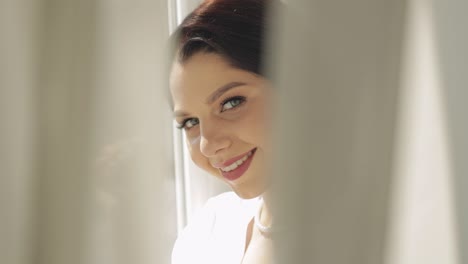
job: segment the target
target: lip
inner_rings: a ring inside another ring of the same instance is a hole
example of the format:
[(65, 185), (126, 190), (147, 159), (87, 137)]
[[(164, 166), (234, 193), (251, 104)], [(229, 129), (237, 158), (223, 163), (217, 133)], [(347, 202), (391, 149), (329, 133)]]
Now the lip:
[(222, 163), (213, 164), (212, 166), (219, 169), (222, 168), (224, 168), (231, 165), (232, 164), (242, 158), (250, 152), (252, 151), (255, 152), (256, 148), (254, 148), (238, 156), (232, 158)]
[[(256, 148), (252, 150), (252, 155), (249, 156), (242, 164), (232, 171), (226, 172), (219, 169), (224, 178), (225, 178), (230, 181), (233, 181), (239, 178), (247, 171), (254, 156), (256, 151)], [(237, 157), (236, 161), (249, 153), (250, 151), (244, 154)]]

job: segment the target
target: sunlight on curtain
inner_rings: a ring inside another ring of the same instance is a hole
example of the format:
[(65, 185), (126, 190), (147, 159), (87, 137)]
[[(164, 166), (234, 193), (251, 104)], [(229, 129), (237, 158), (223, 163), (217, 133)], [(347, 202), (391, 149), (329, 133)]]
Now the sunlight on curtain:
[(402, 73), (400, 93), (399, 122), (397, 129), (395, 161), (395, 176), (392, 197), (392, 210), (390, 222), (388, 263), (408, 264), (415, 263), (437, 264), (442, 263), (452, 264), (461, 263), (459, 257), (459, 233), (456, 216), (453, 163), (448, 131), (448, 117), (445, 104), (445, 97), (440, 60), (436, 39), (435, 19), (432, 1), (424, 0), (409, 0), (402, 64)]

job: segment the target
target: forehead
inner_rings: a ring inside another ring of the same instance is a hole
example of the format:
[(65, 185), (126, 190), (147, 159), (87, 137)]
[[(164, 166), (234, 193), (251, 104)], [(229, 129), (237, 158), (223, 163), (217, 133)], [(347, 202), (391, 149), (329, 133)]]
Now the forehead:
[(182, 64), (178, 62), (174, 62), (171, 70), (170, 79), (170, 87), (174, 108), (177, 109), (193, 102), (204, 102), (207, 97), (218, 88), (230, 82), (241, 82), (254, 85), (259, 82), (259, 78), (255, 74), (232, 67), (223, 57), (214, 53), (198, 53)]

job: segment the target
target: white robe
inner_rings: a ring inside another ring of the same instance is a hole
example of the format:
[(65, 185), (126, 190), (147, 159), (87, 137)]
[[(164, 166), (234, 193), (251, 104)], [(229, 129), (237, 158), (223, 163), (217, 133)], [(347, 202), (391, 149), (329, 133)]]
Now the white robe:
[(244, 254), (247, 227), (257, 211), (260, 204), (260, 198), (246, 200), (239, 198), (234, 192), (227, 192), (209, 199), (205, 205), (185, 228), (175, 243), (172, 254), (172, 264), (240, 264)]

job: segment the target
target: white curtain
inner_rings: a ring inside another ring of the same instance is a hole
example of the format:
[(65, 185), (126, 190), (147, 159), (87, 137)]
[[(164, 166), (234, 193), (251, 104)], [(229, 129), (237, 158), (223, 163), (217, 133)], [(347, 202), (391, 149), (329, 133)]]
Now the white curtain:
[(274, 161), (276, 184), (277, 225), (284, 228), (276, 245), (279, 263), (385, 263), (389, 264), (466, 263), (467, 233), (466, 173), (467, 141), (465, 135), (467, 130), (466, 107), (461, 98), (467, 98), (466, 50), (467, 34), (464, 28), (468, 21), (460, 10), (466, 10), (466, 1), (439, 1), (425, 0), (377, 1), (289, 0), (283, 23), (274, 34), (270, 54), (280, 54), (271, 60), (271, 73), (280, 92), (280, 108), (277, 112), (277, 151)]
[(1, 118), (0, 187), (1, 191), (0, 262), (12, 264), (41, 263), (48, 264), (81, 263), (169, 263), (170, 250), (176, 234), (176, 219), (173, 166), (170, 108), (167, 100), (164, 73), (168, 32), (168, 9), (166, 1), (129, 1), (16, 0), (0, 2), (1, 22), (1, 69), (0, 92)]

